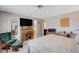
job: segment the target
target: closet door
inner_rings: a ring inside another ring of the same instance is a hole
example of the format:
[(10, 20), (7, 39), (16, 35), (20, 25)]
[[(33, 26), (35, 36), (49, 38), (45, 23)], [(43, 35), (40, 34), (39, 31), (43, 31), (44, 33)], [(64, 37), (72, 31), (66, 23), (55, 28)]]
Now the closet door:
[(43, 36), (44, 36), (44, 21), (40, 19), (37, 21), (37, 35), (38, 37)]
[(19, 39), (17, 38), (18, 36), (18, 20), (14, 19), (12, 19), (11, 22), (11, 29), (12, 39)]

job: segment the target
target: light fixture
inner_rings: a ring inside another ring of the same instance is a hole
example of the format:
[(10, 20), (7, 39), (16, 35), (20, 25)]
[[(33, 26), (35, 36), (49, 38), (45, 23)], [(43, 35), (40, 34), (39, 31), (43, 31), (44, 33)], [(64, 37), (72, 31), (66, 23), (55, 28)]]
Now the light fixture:
[(36, 7), (40, 8), (43, 8), (43, 5), (39, 5)]

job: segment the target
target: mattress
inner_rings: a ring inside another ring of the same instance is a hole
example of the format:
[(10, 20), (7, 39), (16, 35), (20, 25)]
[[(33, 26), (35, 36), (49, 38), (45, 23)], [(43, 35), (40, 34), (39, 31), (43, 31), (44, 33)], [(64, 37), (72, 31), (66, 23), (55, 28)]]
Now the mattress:
[(27, 44), (28, 52), (33, 53), (77, 53), (78, 51), (77, 47), (74, 41), (70, 38), (65, 37), (51, 34), (52, 35), (48, 35), (38, 38), (28, 41), (28, 46)]

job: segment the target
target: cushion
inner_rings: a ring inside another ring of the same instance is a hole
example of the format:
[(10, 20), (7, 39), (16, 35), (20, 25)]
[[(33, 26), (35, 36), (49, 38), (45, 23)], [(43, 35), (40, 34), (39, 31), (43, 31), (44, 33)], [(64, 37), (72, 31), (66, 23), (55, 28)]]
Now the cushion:
[(22, 46), (22, 41), (21, 40), (17, 40), (16, 42), (11, 45), (13, 46)]
[(2, 34), (1, 36), (1, 40), (5, 42), (9, 41), (9, 39), (8, 34)]
[(11, 34), (9, 33), (3, 33), (0, 35), (0, 39), (4, 42), (8, 42), (7, 41), (11, 40)]
[(14, 43), (16, 40), (10, 40), (6, 42), (6, 43), (10, 45)]

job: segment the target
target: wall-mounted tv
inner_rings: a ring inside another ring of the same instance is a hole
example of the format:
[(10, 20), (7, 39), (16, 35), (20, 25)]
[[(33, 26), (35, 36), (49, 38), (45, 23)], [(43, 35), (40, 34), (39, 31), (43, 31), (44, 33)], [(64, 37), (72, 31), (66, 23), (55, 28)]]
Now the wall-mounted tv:
[(33, 26), (33, 20), (32, 19), (20, 18), (20, 26)]

